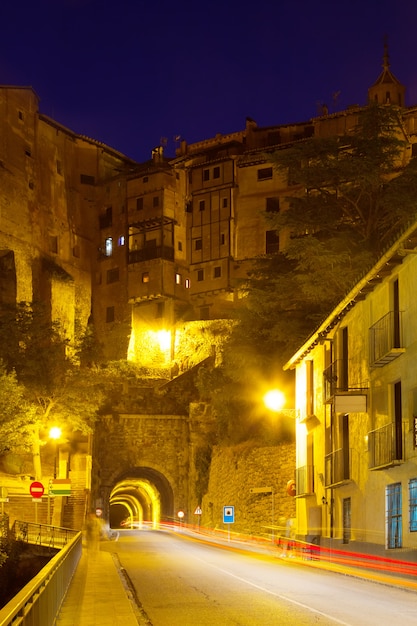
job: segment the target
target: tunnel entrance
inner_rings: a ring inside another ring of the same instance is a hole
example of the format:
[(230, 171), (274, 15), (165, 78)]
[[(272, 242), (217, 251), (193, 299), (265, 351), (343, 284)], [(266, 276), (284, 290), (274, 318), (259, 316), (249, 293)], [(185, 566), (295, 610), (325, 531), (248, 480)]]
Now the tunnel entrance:
[(158, 528), (161, 523), (171, 522), (174, 518), (174, 501), (172, 488), (166, 477), (159, 472), (149, 467), (136, 467), (129, 470), (117, 477), (109, 499), (109, 520), (110, 528)]

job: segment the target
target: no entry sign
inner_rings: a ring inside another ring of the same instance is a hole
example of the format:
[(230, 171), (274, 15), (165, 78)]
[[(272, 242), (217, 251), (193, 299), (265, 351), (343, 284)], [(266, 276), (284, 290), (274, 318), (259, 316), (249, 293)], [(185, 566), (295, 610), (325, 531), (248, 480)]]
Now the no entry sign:
[(37, 481), (31, 483), (30, 488), (30, 493), (33, 498), (37, 499), (42, 497), (44, 493), (44, 487), (42, 483)]

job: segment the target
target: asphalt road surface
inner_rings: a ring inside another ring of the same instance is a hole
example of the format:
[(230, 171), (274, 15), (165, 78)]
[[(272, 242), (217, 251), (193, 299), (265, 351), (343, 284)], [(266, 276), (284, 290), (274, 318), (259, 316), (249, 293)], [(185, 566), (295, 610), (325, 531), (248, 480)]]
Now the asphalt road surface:
[(153, 530), (137, 530), (120, 532), (117, 539), (101, 547), (116, 553), (133, 586), (142, 611), (139, 623), (155, 626), (209, 626), (300, 625), (391, 626), (398, 625), (405, 626), (417, 624), (417, 592), (356, 578), (351, 576), (320, 570), (273, 555), (229, 549), (233, 544), (218, 547), (196, 542), (185, 535)]

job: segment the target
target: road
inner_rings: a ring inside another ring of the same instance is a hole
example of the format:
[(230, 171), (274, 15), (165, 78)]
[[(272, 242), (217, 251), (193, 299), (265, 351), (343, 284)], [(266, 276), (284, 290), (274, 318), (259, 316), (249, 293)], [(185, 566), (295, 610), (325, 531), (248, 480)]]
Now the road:
[(121, 531), (116, 541), (108, 543), (105, 548), (117, 553), (117, 557), (133, 585), (146, 618), (139, 623), (155, 626), (252, 626), (256, 625), (299, 626), (340, 624), (346, 626), (391, 626), (396, 623), (405, 626), (417, 624), (417, 597), (415, 592), (324, 570), (312, 568), (304, 564), (265, 553), (248, 552), (243, 550), (212, 546), (192, 540), (186, 534), (147, 530)]

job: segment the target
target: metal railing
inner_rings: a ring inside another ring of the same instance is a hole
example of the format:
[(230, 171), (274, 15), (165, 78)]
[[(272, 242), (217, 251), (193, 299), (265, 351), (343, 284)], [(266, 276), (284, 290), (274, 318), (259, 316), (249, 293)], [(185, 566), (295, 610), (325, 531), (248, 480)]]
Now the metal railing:
[(314, 493), (314, 466), (310, 465), (307, 465), (296, 468), (296, 495), (298, 496), (312, 494)]
[(15, 597), (0, 610), (0, 626), (53, 626), (70, 583), (81, 556), (82, 548), (82, 533), (78, 532), (69, 541)]
[(325, 455), (325, 486), (330, 486), (339, 484), (352, 479), (352, 459), (353, 451), (351, 448), (347, 449), (341, 448)]
[(16, 520), (13, 525), (11, 532), (12, 537), (16, 540), (48, 547), (53, 548), (62, 548), (76, 535), (78, 531), (59, 527), (20, 521)]
[(404, 461), (405, 441), (405, 433), (407, 422), (398, 423), (391, 422), (383, 426), (368, 433), (369, 465), (370, 469), (380, 468), (398, 464)]
[(404, 350), (402, 343), (402, 311), (390, 311), (369, 328), (370, 338), (369, 346), (370, 354), (369, 358), (371, 367), (381, 367), (398, 357)]

